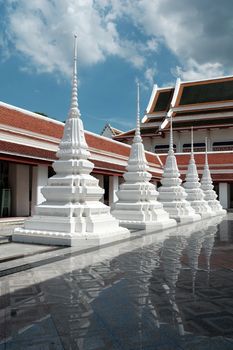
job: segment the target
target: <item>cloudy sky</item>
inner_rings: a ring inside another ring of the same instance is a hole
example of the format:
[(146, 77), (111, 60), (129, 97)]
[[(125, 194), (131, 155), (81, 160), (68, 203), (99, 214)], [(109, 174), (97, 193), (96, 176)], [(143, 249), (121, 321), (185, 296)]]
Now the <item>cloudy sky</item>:
[(141, 82), (141, 115), (146, 108), (153, 84), (161, 86), (174, 84), (177, 77), (186, 80), (218, 76), (225, 74), (233, 74), (233, 0), (85, 0), (0, 0), (1, 25), (0, 36), (0, 100), (7, 103), (33, 111), (43, 112), (49, 116), (64, 121), (69, 107), (73, 38), (73, 34), (78, 33), (79, 79), (79, 102), (85, 129), (99, 133), (107, 121), (113, 126), (125, 130), (134, 126), (136, 103), (136, 78)]

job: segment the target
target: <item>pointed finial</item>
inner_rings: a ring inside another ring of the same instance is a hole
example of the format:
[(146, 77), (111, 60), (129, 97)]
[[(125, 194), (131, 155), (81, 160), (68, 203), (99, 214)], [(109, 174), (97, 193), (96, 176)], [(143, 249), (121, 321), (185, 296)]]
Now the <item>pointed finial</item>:
[(140, 84), (137, 80), (136, 85), (137, 83), (137, 107), (136, 122), (135, 137), (137, 142), (141, 141), (140, 126)]
[(172, 117), (172, 113), (170, 116), (170, 140), (169, 149), (169, 153), (174, 153), (173, 144), (173, 127), (172, 123), (173, 123)]
[(74, 49), (73, 68), (73, 73), (72, 90), (71, 105), (69, 114), (69, 118), (73, 118), (80, 117), (81, 115), (78, 105), (78, 96), (77, 69), (77, 36), (78, 35), (74, 34)]
[(191, 128), (191, 156), (193, 159), (194, 155), (193, 140), (193, 125)]
[(207, 156), (208, 152), (208, 140), (206, 136), (205, 138), (205, 164), (208, 164), (208, 154)]

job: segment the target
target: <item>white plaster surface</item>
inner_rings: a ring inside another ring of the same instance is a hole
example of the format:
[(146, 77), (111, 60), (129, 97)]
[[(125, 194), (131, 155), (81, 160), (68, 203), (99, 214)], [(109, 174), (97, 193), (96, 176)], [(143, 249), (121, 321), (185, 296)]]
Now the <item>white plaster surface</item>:
[(11, 193), (12, 199), (11, 198), (12, 206), (12, 210), (11, 215), (16, 216), (29, 216), (29, 187), (30, 189), (29, 182), (29, 165), (19, 164), (10, 164), (9, 171), (9, 184), (11, 189)]
[(219, 183), (219, 199), (220, 203), (224, 209), (228, 209), (230, 206), (230, 185), (227, 183)]

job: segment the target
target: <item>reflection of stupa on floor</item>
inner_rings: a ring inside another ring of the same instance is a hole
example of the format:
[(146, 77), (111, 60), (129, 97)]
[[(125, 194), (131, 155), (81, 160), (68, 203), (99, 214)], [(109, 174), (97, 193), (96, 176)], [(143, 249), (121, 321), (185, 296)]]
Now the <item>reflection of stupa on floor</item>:
[(226, 214), (226, 210), (222, 208), (222, 207), (220, 203), (217, 199), (217, 195), (213, 188), (214, 188), (209, 168), (208, 160), (207, 147), (207, 138), (206, 140), (206, 146), (205, 163), (202, 177), (201, 182), (201, 187), (205, 195), (205, 199), (208, 203), (213, 212), (213, 214), (220, 215), (224, 215)]
[(138, 88), (137, 111), (137, 123), (127, 167), (127, 172), (123, 175), (125, 182), (120, 185), (120, 189), (117, 193), (118, 201), (113, 205), (112, 214), (119, 220), (121, 225), (128, 228), (143, 229), (149, 229), (155, 231), (171, 227), (176, 225), (175, 220), (169, 218), (169, 214), (163, 209), (163, 205), (157, 201), (158, 192), (153, 184), (149, 182), (152, 176), (148, 171), (149, 166), (147, 162), (140, 132), (139, 94), (139, 85)]
[(196, 221), (201, 219), (200, 215), (196, 214), (194, 210), (186, 199), (187, 195), (184, 188), (181, 186), (182, 180), (181, 181), (173, 146), (172, 123), (172, 115), (170, 118), (170, 141), (169, 150), (164, 168), (164, 171), (161, 182), (162, 186), (158, 188), (159, 194), (158, 200), (163, 204), (164, 209), (168, 212), (170, 217), (181, 223), (188, 223)]
[(187, 245), (186, 249), (188, 257), (190, 270), (191, 270), (192, 280), (192, 291), (194, 296), (195, 294), (195, 287), (196, 277), (198, 269), (198, 265), (199, 257), (204, 239), (204, 232), (201, 228), (196, 232), (192, 233), (188, 239), (187, 240)]
[(217, 233), (218, 229), (218, 225), (221, 221), (223, 219), (219, 216), (218, 216), (214, 218), (209, 222), (208, 228), (206, 228), (205, 232), (205, 236), (204, 241), (202, 246), (204, 254), (206, 261), (206, 267), (208, 276), (207, 281), (209, 285), (210, 273), (210, 261), (214, 245), (215, 241), (215, 237)]
[(184, 335), (184, 328), (182, 319), (180, 311), (178, 306), (176, 302), (176, 286), (181, 269), (182, 265), (180, 260), (182, 255), (182, 252), (185, 247), (186, 243), (186, 238), (181, 235), (177, 235), (167, 238), (164, 242), (161, 258), (161, 262), (163, 266), (164, 275), (166, 284), (163, 284), (163, 288), (168, 296), (170, 304), (171, 304), (172, 312), (174, 319), (176, 322), (178, 329), (180, 335)]
[(184, 185), (187, 195), (187, 200), (190, 204), (197, 214), (201, 215), (202, 218), (206, 218), (210, 217), (214, 214), (213, 213), (208, 203), (204, 198), (205, 196), (200, 184), (196, 165), (194, 156), (193, 147), (193, 127), (191, 130), (191, 152), (189, 164)]
[(105, 191), (98, 186), (98, 180), (89, 174), (93, 171), (94, 164), (88, 160), (90, 153), (85, 138), (81, 115), (78, 107), (77, 88), (77, 77), (76, 36), (75, 39), (73, 81), (71, 106), (64, 130), (64, 134), (60, 142), (57, 154), (58, 158), (53, 164), (56, 175), (52, 176), (48, 181), (48, 185), (41, 189), (46, 201), (36, 207), (35, 215), (26, 222), (24, 228), (17, 228), (12, 236), (14, 241), (62, 245), (97, 246), (103, 244), (128, 238), (130, 233), (127, 229), (120, 227), (118, 222), (110, 213), (110, 208), (99, 201)]

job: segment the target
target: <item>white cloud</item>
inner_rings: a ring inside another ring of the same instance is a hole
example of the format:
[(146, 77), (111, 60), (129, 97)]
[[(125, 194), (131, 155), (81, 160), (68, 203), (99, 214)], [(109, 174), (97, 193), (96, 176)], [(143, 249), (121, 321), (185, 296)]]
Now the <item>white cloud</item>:
[(163, 43), (177, 58), (183, 68), (177, 68), (179, 75), (190, 79), (222, 74), (228, 74), (233, 73), (233, 66), (232, 23), (233, 2), (225, 0), (222, 3), (217, 0), (197, 0), (193, 1), (181, 0), (141, 0), (130, 8), (132, 18), (143, 28), (145, 33), (150, 36), (154, 36), (157, 43)]
[(145, 70), (144, 76), (145, 80), (145, 84), (151, 88), (153, 85), (155, 81), (155, 74), (157, 73), (157, 69), (154, 67), (150, 67), (146, 69)]
[[(31, 1), (25, 0), (6, 0), (7, 4), (7, 28), (10, 40), (13, 44), (17, 52), (29, 58), (28, 65), (32, 64), (40, 72), (52, 72), (56, 71), (61, 72), (67, 76), (70, 72), (70, 68), (72, 40), (71, 33), (78, 33), (79, 40), (78, 53), (83, 65), (92, 65), (104, 61), (108, 56), (115, 55), (124, 59), (134, 65), (135, 67), (140, 68), (144, 65), (145, 58), (142, 52), (142, 45), (119, 34), (117, 27), (117, 19), (123, 15), (121, 2), (113, 0), (108, 1), (100, 0), (35, 0)], [(154, 41), (149, 41), (148, 45), (154, 50), (155, 45)]]
[(214, 77), (218, 77), (224, 75), (224, 71), (223, 66), (219, 63), (210, 63), (210, 62), (202, 64), (198, 64), (195, 60), (191, 59), (190, 58), (184, 68), (178, 66), (174, 69), (173, 74), (178, 77), (182, 80), (195, 80)]
[[(232, 18), (233, 2), (226, 0), (222, 3), (217, 0), (196, 0), (192, 2), (185, 0), (56, 0), (6, 0), (6, 35), (0, 37), (0, 44), (6, 53), (13, 44), (13, 50), (27, 57), (27, 66), (33, 66), (40, 72), (52, 72), (56, 71), (65, 75), (70, 74), (70, 67), (72, 40), (71, 33), (77, 32), (79, 37), (79, 57), (83, 64), (92, 65), (103, 61), (110, 56), (117, 56), (127, 61), (138, 69), (144, 70), (144, 75), (148, 80), (155, 72), (151, 76), (150, 71), (152, 56), (154, 65), (161, 45), (165, 45), (176, 57), (179, 63), (174, 72), (184, 79), (190, 79), (233, 72)], [(129, 30), (122, 31), (121, 24), (126, 22), (143, 35), (136, 34), (134, 40)], [(6, 41), (10, 42), (7, 48)]]

